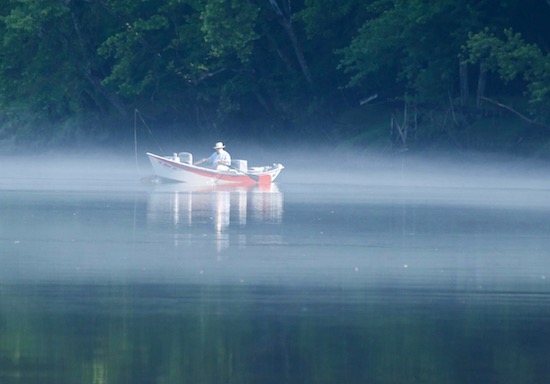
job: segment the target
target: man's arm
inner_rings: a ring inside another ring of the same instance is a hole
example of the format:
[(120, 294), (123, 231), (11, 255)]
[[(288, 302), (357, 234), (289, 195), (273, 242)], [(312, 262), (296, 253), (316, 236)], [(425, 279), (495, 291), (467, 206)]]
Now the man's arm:
[(203, 163), (208, 161), (210, 159), (208, 158), (202, 158), (202, 159), (194, 163), (194, 165), (199, 165)]

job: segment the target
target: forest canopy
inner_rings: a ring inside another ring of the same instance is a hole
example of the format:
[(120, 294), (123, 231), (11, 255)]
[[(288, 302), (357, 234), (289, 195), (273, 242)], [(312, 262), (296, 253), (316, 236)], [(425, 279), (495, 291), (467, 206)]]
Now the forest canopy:
[(72, 143), (83, 138), (107, 140), (120, 134), (121, 127), (130, 125), (137, 109), (169, 134), (223, 132), (234, 136), (303, 138), (314, 136), (361, 148), (372, 143), (401, 148), (436, 145), (450, 145), (463, 148), (495, 148), (507, 150), (540, 151), (550, 147), (550, 4), (545, 0), (444, 0), (433, 2), (418, 0), (45, 0), (5, 0), (0, 6), (0, 145), (19, 142)]

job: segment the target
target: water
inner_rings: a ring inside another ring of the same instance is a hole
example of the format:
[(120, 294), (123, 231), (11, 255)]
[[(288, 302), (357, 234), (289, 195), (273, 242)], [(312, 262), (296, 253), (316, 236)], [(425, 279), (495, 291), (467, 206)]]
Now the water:
[(544, 383), (550, 378), (550, 207), (548, 175), (475, 168), (460, 172), (441, 164), (443, 172), (435, 175), (432, 166), (384, 168), (384, 163), (370, 162), (363, 173), (351, 172), (336, 177), (335, 169), (303, 178), (298, 161), (284, 171), (278, 184), (268, 188), (237, 189), (195, 188), (177, 184), (143, 185), (131, 164), (109, 159), (98, 166), (70, 162), (60, 158), (42, 165), (22, 159), (3, 159), (0, 188), (0, 383), (442, 383)]

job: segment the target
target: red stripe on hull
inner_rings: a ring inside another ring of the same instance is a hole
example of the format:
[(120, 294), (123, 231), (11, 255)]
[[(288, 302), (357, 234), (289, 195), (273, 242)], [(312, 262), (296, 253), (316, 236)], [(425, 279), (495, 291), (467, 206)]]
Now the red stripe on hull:
[[(177, 172), (179, 170), (191, 173), (191, 174), (204, 179), (209, 180), (215, 183), (221, 182), (243, 184), (255, 184), (256, 180), (244, 174), (235, 174), (221, 173), (215, 170), (211, 170), (200, 167), (196, 167), (188, 164), (176, 162), (155, 155), (149, 154), (150, 158), (154, 159), (161, 165), (167, 168), (171, 171)], [(271, 175), (258, 175), (258, 183), (271, 183)], [(171, 178), (167, 175), (161, 175), (161, 177)], [(182, 179), (174, 176), (173, 179), (177, 180)]]

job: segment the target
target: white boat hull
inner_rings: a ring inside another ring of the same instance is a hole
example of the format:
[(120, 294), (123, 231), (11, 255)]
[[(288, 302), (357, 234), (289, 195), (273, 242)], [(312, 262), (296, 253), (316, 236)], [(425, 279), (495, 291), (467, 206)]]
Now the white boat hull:
[(161, 156), (151, 153), (146, 153), (153, 168), (155, 175), (161, 178), (173, 181), (194, 184), (212, 185), (235, 184), (270, 184), (275, 180), (284, 167), (280, 164), (275, 164), (272, 166), (254, 167), (250, 170), (244, 171), (233, 169), (222, 171), (201, 167), (188, 163), (180, 162), (177, 157), (167, 156)]

